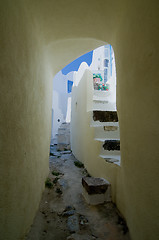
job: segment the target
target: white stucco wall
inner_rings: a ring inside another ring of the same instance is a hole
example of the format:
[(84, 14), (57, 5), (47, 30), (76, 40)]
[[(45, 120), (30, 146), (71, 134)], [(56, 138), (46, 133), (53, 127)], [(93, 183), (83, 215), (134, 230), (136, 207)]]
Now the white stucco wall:
[[(75, 82), (75, 85), (79, 85), (78, 84), (81, 79), (83, 74), (86, 69), (90, 69), (93, 73), (99, 73), (101, 69), (103, 79), (104, 81), (104, 59), (105, 55), (104, 50), (105, 50), (104, 46), (99, 47), (93, 50), (92, 62), (89, 68), (86, 62), (82, 62), (78, 70), (69, 72), (67, 75), (62, 74), (62, 71), (58, 72), (54, 78), (53, 81), (53, 90), (52, 111), (52, 125), (51, 138), (53, 139), (58, 132), (58, 128), (59, 128), (62, 122), (67, 121), (65, 122), (70, 122), (71, 118), (71, 93), (67, 93), (67, 81), (69, 80)], [(115, 65), (115, 61), (112, 61), (113, 72), (112, 77), (108, 80), (111, 85), (111, 89), (110, 90), (112, 95), (112, 101), (116, 102), (116, 78)], [(112, 55), (114, 55), (113, 49), (112, 51)], [(109, 45), (107, 45), (108, 50), (109, 49)]]
[[(131, 1), (123, 0), (105, 1), (101, 0), (97, 1), (82, 0), (78, 1), (46, 1), (40, 0), (36, 1), (6, 0), (0, 2), (1, 15), (0, 36), (2, 47), (0, 52), (1, 72), (1, 95), (0, 108), (1, 136), (0, 185), (1, 227), (1, 239), (21, 239), (31, 224), (39, 203), (46, 175), (48, 171), (49, 144), (51, 129), (51, 93), (52, 77), (67, 64), (79, 56), (108, 42), (113, 46), (116, 58), (117, 80), (117, 100), (121, 134), (122, 154), (122, 161), (121, 174), (117, 174), (116, 185), (115, 202), (127, 221), (132, 240), (154, 240), (159, 239), (159, 223), (158, 219), (159, 199), (159, 163), (158, 159), (159, 153), (158, 142), (159, 130), (158, 123), (159, 111), (158, 96), (159, 90), (158, 45), (159, 34), (158, 1), (154, 0), (142, 1), (137, 0)], [(114, 179), (114, 173), (109, 164), (108, 168), (102, 168), (99, 176), (103, 174)], [(100, 161), (94, 164), (95, 172), (97, 166), (101, 165)], [(93, 155), (89, 160), (93, 163)]]
[[(99, 47), (93, 50), (93, 53), (92, 62), (90, 66), (90, 70), (93, 71), (91, 72), (96, 74), (100, 73), (103, 79), (102, 83), (103, 81), (104, 83), (104, 68), (105, 50), (109, 51), (108, 52), (109, 65), (108, 70), (108, 79), (107, 84), (111, 85), (110, 86), (109, 92), (111, 92), (111, 98), (109, 98), (109, 101), (112, 102), (116, 103), (116, 73), (115, 58), (114, 51), (111, 45), (111, 56), (110, 55), (110, 45), (107, 44), (107, 45)], [(111, 57), (111, 59), (109, 58)]]
[(92, 115), (93, 93), (93, 75), (89, 68), (85, 69), (81, 66), (80, 73), (83, 69), (83, 74), (77, 86), (73, 86), (72, 97), (71, 132), (71, 145), (72, 151), (75, 156), (79, 161), (83, 162), (86, 168), (91, 175), (97, 177), (102, 177), (106, 179), (111, 182), (112, 194), (112, 198), (115, 203), (116, 196), (116, 180), (118, 172), (120, 167), (116, 165), (107, 163), (103, 158), (99, 157), (101, 149), (102, 143), (95, 140), (95, 129), (90, 126), (92, 121)]
[(92, 62), (90, 66), (90, 69), (93, 71), (97, 71), (97, 73), (99, 68), (102, 72), (104, 70), (104, 66), (103, 62), (104, 56), (104, 46), (102, 46), (98, 48), (93, 51)]

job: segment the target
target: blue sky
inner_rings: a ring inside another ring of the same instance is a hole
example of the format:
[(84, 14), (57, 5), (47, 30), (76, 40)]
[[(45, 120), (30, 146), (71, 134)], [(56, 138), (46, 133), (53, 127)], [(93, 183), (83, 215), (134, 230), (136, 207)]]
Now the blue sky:
[(92, 59), (93, 51), (91, 51), (81, 56), (66, 66), (61, 70), (64, 75), (66, 75), (70, 72), (73, 71), (77, 71), (79, 67), (82, 62), (86, 62), (88, 65), (89, 67), (92, 62)]

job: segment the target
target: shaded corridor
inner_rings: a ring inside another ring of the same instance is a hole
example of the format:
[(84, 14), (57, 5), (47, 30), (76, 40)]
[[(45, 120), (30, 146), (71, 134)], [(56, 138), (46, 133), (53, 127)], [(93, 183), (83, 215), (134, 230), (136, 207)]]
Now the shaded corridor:
[[(129, 240), (129, 234), (124, 221), (119, 215), (117, 210), (112, 203), (107, 203), (96, 206), (91, 206), (86, 203), (82, 195), (82, 186), (81, 181), (82, 177), (88, 175), (86, 169), (82, 167), (80, 168), (76, 167), (74, 163), (76, 160), (70, 151), (57, 151), (55, 145), (51, 147), (50, 168), (49, 178), (53, 184), (53, 188), (46, 188), (43, 194), (39, 209), (34, 220), (34, 222), (28, 235), (25, 239), (30, 240), (41, 240), (45, 239), (50, 240), (62, 240), (66, 239), (79, 240), (87, 240), (91, 239), (98, 240)], [(73, 222), (70, 220), (73, 216)]]

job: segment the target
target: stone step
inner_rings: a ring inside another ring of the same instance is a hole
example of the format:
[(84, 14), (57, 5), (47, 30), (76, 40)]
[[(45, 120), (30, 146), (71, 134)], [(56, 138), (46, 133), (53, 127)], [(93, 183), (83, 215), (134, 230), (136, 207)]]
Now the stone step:
[(108, 103), (109, 102), (107, 98), (106, 100), (104, 97), (97, 96), (95, 95), (93, 95), (93, 101), (102, 101), (106, 103)]
[(64, 129), (66, 128), (59, 128), (58, 130), (58, 134), (70, 134), (70, 129), (68, 128)]
[(94, 130), (94, 135), (96, 140), (99, 139), (99, 141), (103, 141), (102, 142), (107, 139), (107, 140), (110, 139), (120, 140), (120, 134), (119, 127), (115, 126), (99, 126), (101, 127), (96, 127)]
[(51, 140), (50, 145), (57, 145), (57, 137), (52, 139)]
[(60, 128), (70, 128), (70, 123), (67, 123), (65, 122), (61, 124)]
[(57, 150), (60, 151), (71, 150), (71, 148), (70, 144), (60, 143), (58, 143), (57, 146)]
[(107, 128), (111, 127), (109, 128), (114, 127), (119, 127), (119, 122), (106, 122), (94, 121), (93, 118), (93, 111), (92, 113), (92, 117), (90, 125), (90, 127), (98, 128), (99, 127), (109, 127)]
[(112, 140), (108, 139), (110, 140), (105, 140), (103, 144), (102, 145), (101, 151), (100, 153), (100, 157), (105, 159), (107, 162), (111, 163), (115, 163), (120, 165), (120, 140)]
[(108, 155), (100, 154), (99, 156), (105, 160), (105, 161), (109, 163), (113, 163), (119, 165), (120, 167), (120, 162), (121, 156), (119, 155)]
[(110, 139), (112, 140), (105, 140), (104, 145), (103, 143), (103, 148), (104, 150), (113, 151), (120, 151), (120, 140), (114, 140)]
[(57, 139), (58, 144), (61, 143), (70, 144), (70, 134), (58, 134)]
[(115, 156), (120, 156), (120, 151), (118, 150), (105, 150), (102, 146), (100, 153), (100, 155), (105, 155), (103, 156), (107, 155), (105, 156), (112, 156), (110, 157)]
[(93, 96), (95, 97), (104, 98), (106, 101), (110, 96), (110, 92), (108, 91), (106, 91), (94, 90)]
[(83, 195), (87, 203), (93, 205), (101, 204), (102, 203), (111, 201), (110, 188), (110, 184), (107, 180), (103, 178), (87, 177), (83, 177), (82, 180), (83, 191)]
[(103, 143), (103, 145), (105, 141), (107, 140), (121, 140), (119, 138), (115, 138), (117, 139), (113, 138), (111, 139), (110, 137), (108, 138), (94, 138), (95, 141), (98, 141)]
[(111, 159), (112, 157), (113, 156), (120, 156), (120, 140), (115, 140), (107, 139), (102, 143), (100, 155), (109, 156), (110, 156)]
[(116, 111), (116, 105), (117, 104), (104, 101), (98, 100), (97, 101), (93, 101), (93, 110), (104, 111)]
[(118, 122), (118, 120), (117, 111), (93, 111), (93, 119), (94, 121), (107, 122)]

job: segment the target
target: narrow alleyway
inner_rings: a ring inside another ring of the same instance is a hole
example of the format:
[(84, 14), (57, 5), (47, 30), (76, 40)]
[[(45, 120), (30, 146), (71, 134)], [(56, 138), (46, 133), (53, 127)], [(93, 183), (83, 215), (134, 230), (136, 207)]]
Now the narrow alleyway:
[(57, 146), (51, 146), (50, 161), (50, 171), (46, 188), (43, 194), (40, 206), (30, 231), (25, 239), (30, 240), (80, 240), (87, 240), (91, 239), (104, 240), (129, 240), (129, 234), (125, 223), (121, 217), (118, 214), (116, 207), (111, 203), (107, 203), (96, 206), (87, 205), (82, 195), (82, 186), (81, 181), (83, 176), (87, 176), (88, 174), (85, 168), (79, 164), (77, 168), (75, 164), (77, 160), (74, 157), (70, 151), (57, 151)]

